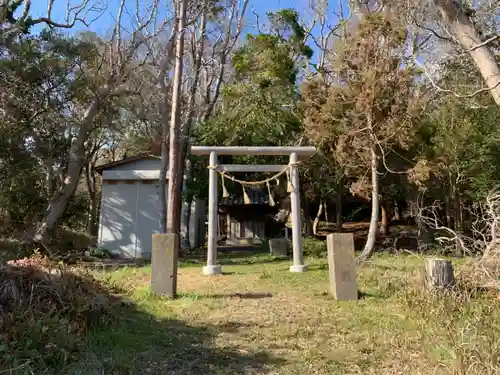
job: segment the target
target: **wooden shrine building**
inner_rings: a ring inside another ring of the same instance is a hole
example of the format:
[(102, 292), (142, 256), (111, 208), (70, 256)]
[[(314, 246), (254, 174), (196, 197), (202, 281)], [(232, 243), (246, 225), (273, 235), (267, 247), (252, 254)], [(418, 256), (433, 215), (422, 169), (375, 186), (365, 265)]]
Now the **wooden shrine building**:
[(250, 202), (245, 202), (243, 196), (232, 195), (226, 198), (222, 198), (219, 204), (219, 219), (218, 238), (225, 239), (227, 244), (260, 244), (262, 239), (273, 235), (276, 230), (277, 223), (271, 218), (277, 211), (277, 207), (269, 205), (269, 197), (267, 189), (263, 188), (247, 188), (246, 192)]

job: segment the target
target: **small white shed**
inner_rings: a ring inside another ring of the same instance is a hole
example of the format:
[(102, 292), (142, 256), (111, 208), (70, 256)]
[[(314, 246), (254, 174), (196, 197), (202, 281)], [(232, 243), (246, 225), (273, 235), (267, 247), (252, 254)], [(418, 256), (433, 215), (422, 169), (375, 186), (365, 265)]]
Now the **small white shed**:
[[(160, 215), (159, 178), (161, 161), (158, 157), (150, 155), (139, 155), (103, 165), (97, 168), (98, 172), (102, 174), (102, 185), (98, 239), (98, 246), (108, 250), (114, 254), (124, 258), (150, 258), (152, 249), (152, 235), (159, 232), (160, 226), (159, 221)], [(203, 229), (199, 223), (204, 221), (204, 207), (199, 203), (192, 205), (190, 228), (190, 242), (192, 247), (200, 246), (204, 240)], [(186, 235), (185, 230), (181, 235)]]

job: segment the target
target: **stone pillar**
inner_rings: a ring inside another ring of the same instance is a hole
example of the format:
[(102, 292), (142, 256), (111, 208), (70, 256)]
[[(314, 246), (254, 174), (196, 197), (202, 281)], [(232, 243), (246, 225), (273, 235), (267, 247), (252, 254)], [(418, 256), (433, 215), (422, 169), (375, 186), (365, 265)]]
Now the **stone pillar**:
[(269, 239), (268, 244), (269, 242), (270, 254), (271, 255), (277, 257), (283, 258), (287, 258), (288, 254), (287, 255), (288, 245), (288, 241), (289, 240), (280, 238), (278, 239)]
[(335, 233), (327, 235), (327, 243), (330, 285), (331, 292), (337, 300), (358, 300), (358, 293), (356, 281), (356, 266), (353, 233)]
[(208, 275), (214, 275), (222, 273), (220, 266), (216, 265), (217, 259), (217, 243), (218, 221), (218, 174), (215, 168), (217, 164), (217, 154), (214, 152), (210, 152), (209, 184), (208, 222), (208, 241), (207, 264), (203, 269), (203, 274)]
[(178, 255), (177, 250), (179, 247), (180, 236), (177, 234), (167, 234), (152, 234), (152, 265), (151, 284), (152, 292), (157, 295), (166, 296), (173, 299), (177, 293), (177, 269)]
[(302, 238), (301, 212), (300, 205), (299, 173), (297, 163), (298, 161), (298, 157), (296, 153), (291, 153), (290, 158), (291, 169), (290, 172), (290, 177), (292, 186), (292, 190), (290, 195), (291, 199), (292, 232), (293, 256), (293, 264), (290, 268), (291, 272), (307, 272), (307, 267), (304, 263), (303, 257)]

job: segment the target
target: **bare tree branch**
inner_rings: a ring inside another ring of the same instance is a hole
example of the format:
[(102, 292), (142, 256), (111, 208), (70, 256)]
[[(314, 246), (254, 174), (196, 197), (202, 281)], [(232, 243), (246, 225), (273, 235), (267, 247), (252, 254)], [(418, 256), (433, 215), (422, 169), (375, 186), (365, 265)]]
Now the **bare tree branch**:
[(419, 63), (415, 57), (413, 57), (413, 62), (421, 68), (424, 74), (427, 78), (431, 84), (438, 92), (448, 93), (458, 98), (472, 98), (483, 92), (488, 92), (495, 89), (500, 86), (500, 77), (497, 82), (494, 86), (490, 87), (484, 87), (467, 94), (458, 93), (453, 90), (449, 89), (445, 89), (439, 86), (431, 76), (426, 68), (423, 64)]
[(469, 49), (469, 51), (473, 51), (477, 49), (487, 45), (495, 40), (500, 38), (500, 35), (497, 35), (493, 36), (481, 43), (474, 46)]
[[(65, 18), (63, 22), (55, 20), (52, 15), (55, 4), (55, 0), (48, 0), (46, 10), (46, 15), (38, 18), (31, 18), (31, 0), (23, 0), (23, 11), (17, 19), (12, 18), (7, 20), (0, 19), (0, 31), (7, 34), (18, 30), (25, 25), (31, 26), (43, 23), (52, 28), (72, 28), (79, 22), (88, 26), (103, 14), (105, 7), (100, 5), (97, 1), (94, 5), (90, 0), (82, 0), (75, 5), (71, 5), (71, 0), (66, 0), (66, 10)], [(0, 6), (0, 14), (6, 10), (8, 6), (12, 4), (12, 0), (3, 0)], [(97, 13), (96, 17), (92, 18), (88, 16), (92, 13)]]

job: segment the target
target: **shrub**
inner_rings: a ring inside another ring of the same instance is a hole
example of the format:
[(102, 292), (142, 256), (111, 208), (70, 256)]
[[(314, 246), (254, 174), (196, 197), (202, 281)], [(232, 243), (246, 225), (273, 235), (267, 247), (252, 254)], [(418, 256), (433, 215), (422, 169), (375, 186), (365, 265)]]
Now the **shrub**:
[(107, 249), (103, 248), (99, 248), (91, 247), (89, 250), (89, 255), (92, 257), (104, 259), (107, 258), (112, 258), (113, 256), (113, 254)]
[(90, 325), (106, 323), (106, 308), (111, 301), (106, 288), (90, 275), (52, 262), (36, 253), (34, 256), (11, 262), (0, 268), (0, 368), (5, 369), (26, 366), (33, 370), (40, 370), (52, 367), (63, 367), (82, 346), (84, 336)]
[[(448, 361), (447, 365), (452, 364), (449, 373), (473, 375), (491, 375), (500, 373), (500, 323), (499, 302), (496, 297), (497, 293), (489, 290), (471, 288), (470, 280), (465, 280), (459, 276), (456, 285), (449, 290), (436, 293), (429, 293), (421, 284), (407, 289), (402, 298), (405, 304), (416, 317), (411, 320), (419, 324), (424, 339), (430, 348), (440, 348), (441, 357), (429, 359), (440, 362)], [(446, 340), (441, 339), (444, 335)]]
[(304, 237), (303, 240), (303, 249), (304, 255), (308, 256), (317, 257), (325, 257), (327, 252), (326, 242), (313, 237)]

